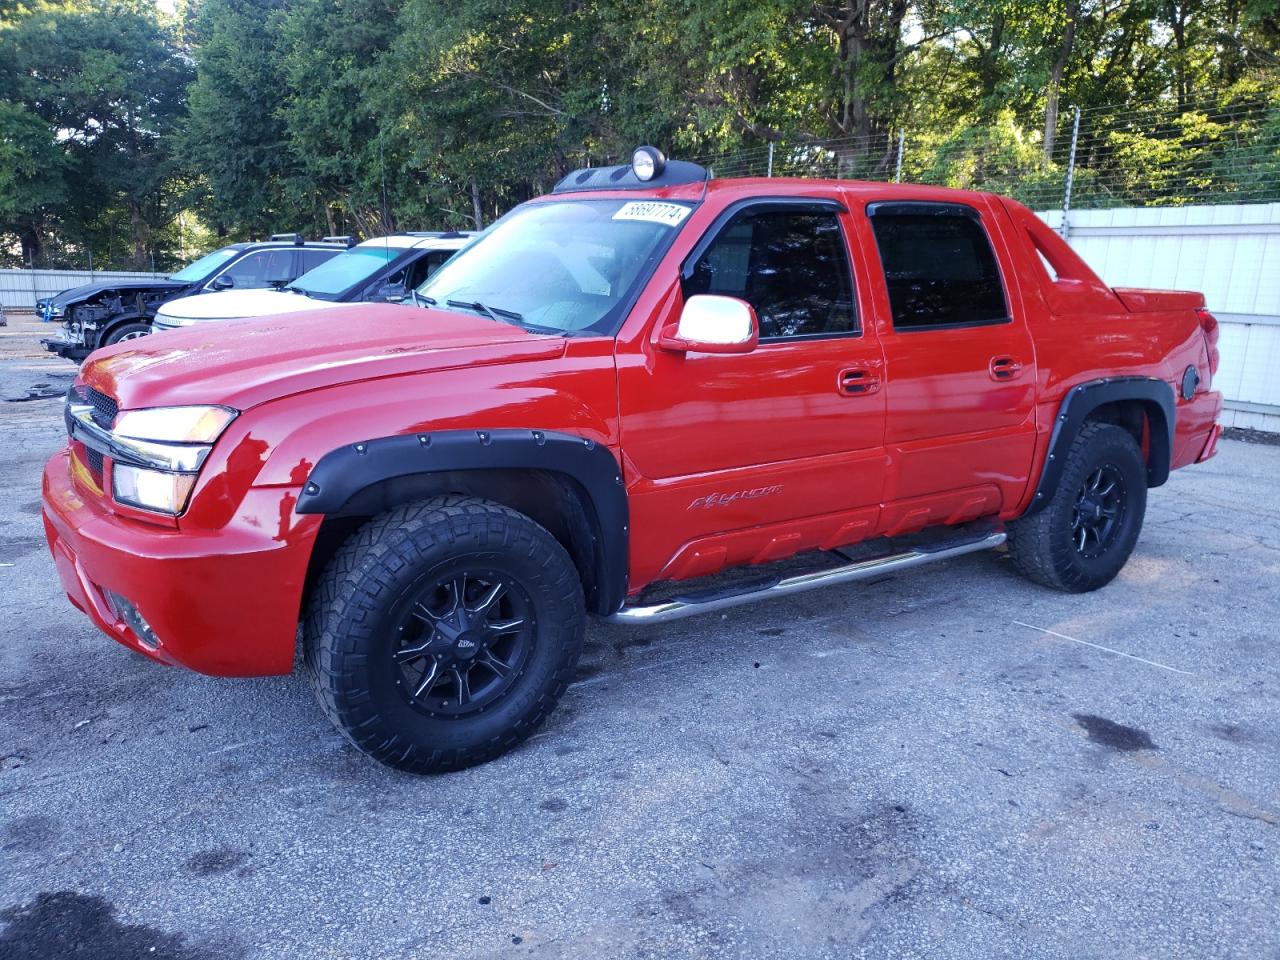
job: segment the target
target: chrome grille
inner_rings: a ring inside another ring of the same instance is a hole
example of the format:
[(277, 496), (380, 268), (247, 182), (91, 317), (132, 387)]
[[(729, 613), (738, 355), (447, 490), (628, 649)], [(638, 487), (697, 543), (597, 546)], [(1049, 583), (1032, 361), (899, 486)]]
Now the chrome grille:
[(88, 388), (85, 392), (85, 399), (93, 408), (92, 417), (97, 424), (105, 429), (110, 429), (113, 425), (118, 412), (118, 406), (116, 400), (92, 388)]

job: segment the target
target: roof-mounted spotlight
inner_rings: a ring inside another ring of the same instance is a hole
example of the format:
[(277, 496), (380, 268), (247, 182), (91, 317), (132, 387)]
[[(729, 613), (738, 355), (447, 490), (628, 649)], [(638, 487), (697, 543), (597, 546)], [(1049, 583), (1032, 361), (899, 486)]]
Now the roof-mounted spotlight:
[(646, 182), (660, 176), (666, 165), (666, 159), (663, 153), (654, 146), (639, 146), (634, 152), (632, 158), (632, 171), (638, 180)]

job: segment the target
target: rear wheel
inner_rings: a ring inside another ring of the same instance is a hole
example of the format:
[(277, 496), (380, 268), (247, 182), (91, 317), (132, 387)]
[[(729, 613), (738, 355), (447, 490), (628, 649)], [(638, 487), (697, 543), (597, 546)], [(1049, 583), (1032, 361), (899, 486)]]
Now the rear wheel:
[(1072, 443), (1057, 490), (1043, 510), (1009, 523), (1009, 552), (1018, 570), (1036, 582), (1068, 592), (1088, 592), (1111, 582), (1128, 560), (1140, 533), (1145, 511), (1147, 489), (1145, 464), (1138, 444), (1125, 429), (1109, 424), (1087, 423)]
[(105, 339), (102, 345), (107, 346), (126, 341), (137, 339), (152, 334), (151, 324), (139, 322), (132, 322), (124, 324), (112, 330)]
[(582, 644), (585, 616), (582, 588), (571, 558), (547, 531), (527, 517), (498, 504), (471, 498), (443, 497), (398, 508), (366, 524), (334, 557), (316, 587), (306, 627), (305, 656), (319, 699), (329, 717), (355, 746), (384, 763), (415, 772), (456, 769), (488, 760), (518, 744), (545, 720), (572, 678)]

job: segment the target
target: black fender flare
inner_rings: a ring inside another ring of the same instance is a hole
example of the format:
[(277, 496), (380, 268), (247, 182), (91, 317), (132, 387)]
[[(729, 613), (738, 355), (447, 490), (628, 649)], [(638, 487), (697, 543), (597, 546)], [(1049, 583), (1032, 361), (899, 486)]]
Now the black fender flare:
[(501, 429), (488, 431), (464, 430), (408, 434), (373, 439), (341, 447), (324, 454), (312, 469), (294, 507), (298, 514), (337, 514), (356, 494), (383, 481), (416, 475), (469, 470), (537, 470), (561, 475), (573, 481), (585, 494), (588, 517), (595, 541), (597, 593), (593, 606), (600, 612), (611, 613), (621, 606), (626, 595), (629, 564), (629, 505), (620, 466), (609, 448), (592, 440), (564, 433), (526, 429)]
[(1148, 439), (1147, 478), (1149, 487), (1157, 487), (1166, 482), (1170, 471), (1176, 419), (1176, 406), (1173, 388), (1160, 379), (1144, 377), (1120, 377), (1099, 379), (1080, 384), (1070, 390), (1063, 399), (1056, 417), (1039, 483), (1027, 514), (1035, 513), (1047, 505), (1057, 488), (1071, 444), (1090, 414), (1103, 405), (1119, 401), (1137, 401), (1143, 403), (1150, 426)]

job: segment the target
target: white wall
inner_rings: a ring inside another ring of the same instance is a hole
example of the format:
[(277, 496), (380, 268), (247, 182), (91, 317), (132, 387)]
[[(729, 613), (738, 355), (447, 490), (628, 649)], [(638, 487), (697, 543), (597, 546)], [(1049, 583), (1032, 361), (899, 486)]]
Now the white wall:
[[(1214, 382), (1225, 398), (1224, 425), (1280, 432), (1280, 203), (1070, 211), (1067, 238), (1073, 247), (1109, 285), (1198, 290), (1205, 293), (1208, 307), (1220, 321), (1222, 364)], [(1053, 227), (1061, 231), (1063, 215), (1060, 210), (1040, 214)]]
[(33, 311), (36, 300), (53, 295), (66, 289), (87, 283), (115, 279), (154, 278), (166, 276), (158, 273), (66, 271), (15, 269), (0, 269), (0, 307), (13, 311)]

